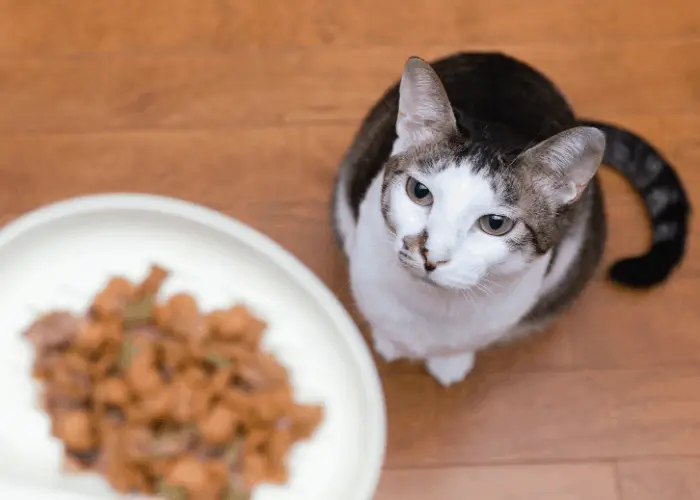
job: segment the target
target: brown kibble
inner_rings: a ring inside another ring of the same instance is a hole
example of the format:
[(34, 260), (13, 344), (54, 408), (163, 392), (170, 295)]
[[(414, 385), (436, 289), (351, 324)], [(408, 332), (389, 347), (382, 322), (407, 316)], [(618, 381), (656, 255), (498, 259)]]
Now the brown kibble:
[(258, 319), (245, 307), (241, 305), (237, 305), (225, 311), (216, 311), (210, 315), (210, 323), (214, 335), (221, 339), (228, 340), (243, 340), (250, 347), (257, 348), (261, 336), (267, 325)]
[(189, 356), (187, 344), (179, 340), (170, 338), (166, 338), (162, 340), (161, 344), (163, 352), (164, 363), (174, 369), (179, 369), (184, 365)]
[(295, 405), (291, 410), (290, 414), (293, 434), (300, 439), (308, 439), (321, 422), (323, 419), (324, 412), (322, 407), (311, 405)]
[(150, 457), (153, 448), (154, 436), (146, 427), (140, 426), (135, 426), (125, 429), (122, 435), (123, 440), (122, 444), (126, 458), (130, 460), (142, 460)]
[(216, 405), (206, 416), (198, 421), (198, 429), (202, 438), (206, 443), (216, 445), (224, 444), (231, 441), (235, 437), (239, 422), (239, 418), (233, 410), (222, 405)]
[(149, 393), (148, 397), (143, 397), (138, 405), (141, 412), (142, 418), (143, 418), (149, 421), (158, 420), (167, 418), (171, 412), (172, 406), (172, 395), (170, 390), (167, 386), (163, 388)]
[(254, 397), (233, 388), (222, 395), (222, 403), (234, 411), (244, 420), (249, 420), (255, 408), (255, 404)]
[(254, 353), (247, 347), (232, 341), (226, 341), (216, 340), (207, 344), (207, 348), (205, 353), (205, 357), (214, 357), (219, 360), (225, 359), (231, 362), (231, 366), (239, 366), (243, 363), (253, 362), (254, 358)]
[(105, 343), (112, 346), (121, 344), (123, 340), (123, 321), (118, 318), (107, 318), (103, 321), (101, 321), (103, 338)]
[(192, 415), (194, 419), (200, 419), (205, 417), (209, 414), (212, 403), (212, 394), (207, 388), (200, 390), (193, 390), (192, 407)]
[(167, 476), (172, 468), (176, 462), (176, 459), (169, 457), (157, 457), (150, 462), (151, 470), (154, 476), (159, 477), (163, 477)]
[(229, 388), (234, 372), (232, 367), (226, 367), (220, 369), (216, 371), (211, 379), (209, 386), (211, 391), (213, 395), (219, 396), (223, 394)]
[(91, 323), (81, 329), (80, 333), (76, 336), (74, 345), (79, 349), (90, 353), (98, 350), (108, 339), (108, 332), (103, 323)]
[(93, 427), (89, 413), (82, 411), (72, 411), (56, 415), (55, 426), (55, 434), (65, 443), (66, 447), (72, 450), (84, 451), (93, 449), (97, 443), (95, 430)]
[(265, 324), (242, 304), (202, 316), (193, 296), (182, 293), (172, 296), (165, 304), (156, 297), (167, 274), (166, 270), (155, 265), (146, 279), (136, 287), (124, 278), (113, 278), (95, 298), (89, 315), (78, 317), (66, 312), (50, 313), (39, 318), (25, 334), (35, 347), (34, 376), (43, 380), (42, 398), (51, 421), (52, 434), (61, 440), (66, 450), (65, 466), (77, 470), (100, 472), (118, 492), (150, 495), (157, 491), (163, 499), (249, 500), (251, 489), (263, 482), (284, 483), (287, 479), (286, 457), (294, 441), (311, 435), (323, 416), (322, 408), (296, 405), (286, 369), (271, 354), (260, 351)]
[(61, 356), (62, 365), (72, 372), (76, 374), (89, 374), (90, 370), (90, 364), (88, 360), (72, 350), (69, 350)]
[(165, 480), (168, 485), (185, 487), (188, 492), (195, 492), (200, 491), (206, 488), (209, 477), (204, 463), (191, 456), (185, 456), (177, 461), (171, 469)]
[(149, 275), (145, 279), (140, 285), (138, 289), (138, 294), (154, 296), (158, 294), (164, 281), (168, 278), (168, 271), (161, 267), (154, 264), (150, 269)]
[(118, 492), (125, 494), (129, 493), (138, 488), (141, 482), (138, 470), (131, 467), (123, 459), (120, 455), (114, 454), (110, 458), (109, 463), (104, 474), (112, 487)]
[(172, 295), (167, 304), (167, 311), (166, 315), (168, 328), (178, 337), (192, 341), (198, 342), (204, 339), (207, 333), (206, 323), (199, 311), (195, 300), (192, 296), (182, 293)]
[(122, 378), (112, 377), (104, 380), (98, 384), (95, 390), (95, 401), (101, 403), (116, 406), (124, 406), (130, 401), (130, 391), (128, 386)]
[(193, 390), (181, 379), (177, 379), (171, 387), (172, 401), (172, 415), (176, 422), (184, 423), (190, 421), (192, 418), (192, 410)]
[(198, 389), (204, 387), (208, 382), (208, 378), (206, 373), (200, 368), (193, 366), (191, 366), (184, 371), (182, 375), (183, 378), (188, 385), (194, 389)]
[(122, 277), (116, 277), (109, 281), (105, 289), (96, 296), (93, 302), (92, 308), (99, 317), (106, 317), (112, 315), (119, 315), (123, 312), (128, 302), (132, 297), (135, 291), (134, 285), (129, 281)]
[(100, 357), (91, 363), (90, 368), (90, 374), (93, 379), (98, 380), (110, 376), (113, 371), (117, 366), (119, 361), (119, 351), (115, 348), (103, 348)]
[(50, 390), (59, 393), (63, 395), (81, 399), (89, 397), (92, 387), (90, 376), (86, 373), (81, 373), (73, 370), (67, 365), (63, 363), (57, 363), (54, 367), (51, 380), (49, 382)]
[(208, 471), (214, 482), (218, 482), (225, 483), (228, 479), (228, 465), (224, 459), (219, 459), (215, 460), (211, 460), (207, 462)]
[(252, 488), (264, 481), (267, 475), (268, 463), (266, 455), (262, 453), (253, 453), (246, 456), (244, 460), (244, 479), (248, 488)]
[(154, 441), (152, 451), (152, 455), (156, 457), (175, 457), (189, 450), (195, 442), (197, 438), (194, 426), (187, 425), (175, 430), (167, 430), (158, 434)]
[(273, 461), (281, 461), (287, 454), (289, 449), (294, 442), (294, 438), (290, 427), (282, 425), (275, 425), (273, 428), (268, 444), (269, 455), (272, 457)]
[(127, 377), (130, 387), (137, 393), (144, 395), (152, 394), (161, 389), (164, 384), (160, 374), (155, 367), (140, 365), (131, 365), (134, 367), (129, 370)]
[(83, 318), (79, 318), (68, 312), (62, 311), (57, 311), (42, 315), (25, 330), (24, 335), (35, 347), (40, 352), (46, 352), (47, 350), (58, 349), (74, 341), (75, 337), (79, 335), (81, 330), (87, 325)]
[(46, 379), (50, 377), (53, 372), (55, 366), (60, 364), (64, 353), (58, 352), (47, 352), (45, 355), (36, 357), (33, 364), (33, 377), (37, 379)]
[(244, 454), (246, 457), (250, 455), (263, 452), (266, 449), (270, 435), (271, 427), (253, 427), (248, 429), (246, 437), (243, 443), (244, 449)]
[(283, 463), (276, 463), (272, 462), (268, 464), (265, 476), (261, 482), (265, 482), (273, 484), (282, 485), (287, 483), (289, 479), (289, 475), (288, 470)]

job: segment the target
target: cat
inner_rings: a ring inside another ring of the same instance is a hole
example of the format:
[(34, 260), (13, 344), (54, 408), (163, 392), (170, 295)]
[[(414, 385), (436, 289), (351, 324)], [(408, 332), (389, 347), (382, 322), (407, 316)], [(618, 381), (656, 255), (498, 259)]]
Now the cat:
[(544, 329), (574, 302), (600, 263), (606, 238), (606, 221), (597, 170), (603, 161), (621, 173), (642, 196), (653, 227), (653, 241), (647, 254), (615, 263), (608, 274), (613, 281), (634, 288), (650, 288), (665, 280), (683, 258), (691, 206), (679, 178), (662, 155), (637, 135), (610, 124), (578, 120), (564, 97), (548, 78), (527, 64), (503, 53), (456, 53), (430, 64), (416, 56), (407, 60), (400, 81), (390, 87), (368, 113), (340, 165), (332, 201), (332, 217), (337, 240), (348, 260), (351, 291), (358, 309), (370, 325), (375, 351), (388, 362), (401, 358), (423, 361), (428, 372), (444, 387), (462, 381), (473, 368), (478, 350)]

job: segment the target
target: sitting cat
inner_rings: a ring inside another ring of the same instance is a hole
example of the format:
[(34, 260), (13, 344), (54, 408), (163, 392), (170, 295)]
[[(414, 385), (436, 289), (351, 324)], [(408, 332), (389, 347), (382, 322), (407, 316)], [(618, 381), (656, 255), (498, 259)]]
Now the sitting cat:
[(597, 171), (603, 160), (624, 175), (642, 196), (653, 225), (653, 245), (646, 255), (619, 261), (610, 270), (612, 280), (631, 287), (646, 288), (662, 282), (683, 258), (690, 208), (680, 180), (663, 157), (639, 137), (607, 124), (579, 122), (560, 92), (545, 76), (520, 61), (498, 53), (459, 53), (435, 62), (432, 66), (417, 57), (407, 60), (400, 82), (390, 88), (368, 114), (339, 168), (333, 202), (335, 231), (349, 261), (352, 292), (361, 313), (370, 323), (376, 351), (388, 361), (403, 357), (424, 360), (428, 371), (444, 386), (463, 380), (473, 367), (476, 352), (492, 344), (544, 328), (578, 296), (601, 260), (606, 236), (606, 223)]

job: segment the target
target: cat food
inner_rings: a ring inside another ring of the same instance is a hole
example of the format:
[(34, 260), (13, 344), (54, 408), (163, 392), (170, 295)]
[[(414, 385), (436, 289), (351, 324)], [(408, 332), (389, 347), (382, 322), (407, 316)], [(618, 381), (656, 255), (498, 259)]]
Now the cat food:
[(124, 493), (156, 494), (166, 499), (245, 500), (259, 483), (283, 484), (287, 481), (286, 454), (295, 442), (310, 437), (323, 418), (323, 407), (295, 404), (286, 369), (260, 347), (267, 324), (241, 305), (203, 315), (192, 295), (181, 293), (161, 302), (156, 297), (168, 271), (153, 265), (148, 277), (138, 285), (117, 276), (95, 297), (88, 313), (82, 317), (63, 310), (42, 315), (24, 333), (35, 347), (34, 377), (42, 382), (44, 407), (51, 418), (52, 434), (62, 441), (69, 469), (101, 472), (115, 490)]

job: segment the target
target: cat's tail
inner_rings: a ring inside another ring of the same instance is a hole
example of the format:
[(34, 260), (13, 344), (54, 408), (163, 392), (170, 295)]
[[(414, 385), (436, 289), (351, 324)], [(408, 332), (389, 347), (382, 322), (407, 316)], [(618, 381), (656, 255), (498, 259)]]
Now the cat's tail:
[(609, 271), (611, 280), (627, 286), (637, 288), (648, 288), (663, 282), (681, 261), (684, 255), (691, 209), (689, 199), (677, 174), (667, 160), (650, 144), (638, 135), (613, 125), (589, 120), (581, 120), (579, 124), (598, 128), (605, 133), (607, 142), (603, 162), (622, 174), (642, 197), (652, 225), (652, 244), (648, 252), (640, 256), (624, 259), (615, 263)]

